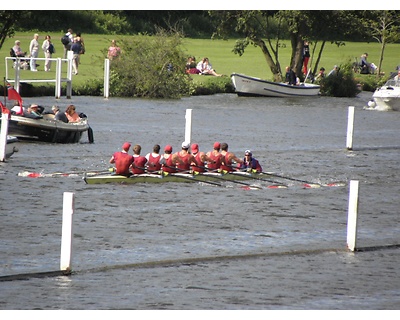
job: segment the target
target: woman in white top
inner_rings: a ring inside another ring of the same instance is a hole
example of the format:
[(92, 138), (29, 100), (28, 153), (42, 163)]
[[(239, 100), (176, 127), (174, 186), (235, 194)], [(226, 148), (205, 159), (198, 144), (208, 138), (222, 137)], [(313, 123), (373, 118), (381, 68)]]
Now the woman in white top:
[(39, 36), (38, 34), (34, 34), (34, 38), (32, 39), (30, 43), (29, 50), (31, 58), (30, 63), (30, 70), (33, 71), (37, 71), (36, 63), (36, 59), (38, 56), (39, 48), (39, 44), (38, 40)]
[(200, 74), (205, 75), (222, 76), (221, 74), (216, 73), (209, 62), (209, 58), (205, 57), (197, 64), (197, 68), (200, 72)]
[(55, 49), (53, 44), (52, 44), (50, 35), (47, 35), (42, 45), (42, 50), (44, 51), (45, 59), (46, 57), (44, 69), (46, 72), (49, 71), (50, 71), (51, 65), (51, 58), (53, 53), (55, 53)]

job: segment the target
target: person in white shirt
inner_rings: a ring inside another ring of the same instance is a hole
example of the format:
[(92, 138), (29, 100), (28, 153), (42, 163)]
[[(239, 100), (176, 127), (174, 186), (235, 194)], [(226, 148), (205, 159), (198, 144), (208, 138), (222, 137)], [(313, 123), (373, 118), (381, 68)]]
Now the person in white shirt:
[(206, 57), (205, 57), (197, 64), (197, 68), (200, 72), (200, 74), (205, 75), (222, 76), (221, 74), (216, 73), (209, 61), (210, 60)]
[(30, 43), (29, 50), (31, 58), (30, 63), (30, 70), (36, 72), (37, 70), (36, 62), (36, 58), (38, 57), (39, 48), (39, 44), (38, 40), (39, 36), (38, 34), (34, 34), (34, 38), (32, 39)]

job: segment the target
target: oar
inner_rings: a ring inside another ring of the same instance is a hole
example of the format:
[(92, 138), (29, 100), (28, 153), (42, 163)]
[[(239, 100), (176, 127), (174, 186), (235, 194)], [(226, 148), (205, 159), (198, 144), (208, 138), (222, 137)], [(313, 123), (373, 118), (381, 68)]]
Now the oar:
[(82, 174), (87, 174), (92, 175), (108, 173), (113, 168), (111, 168), (107, 171), (99, 171), (91, 172), (81, 171), (61, 172), (50, 173), (36, 172), (23, 171), (18, 173), (18, 176), (25, 177), (35, 178), (44, 177), (64, 177), (79, 176)]
[[(193, 177), (194, 178), (178, 175), (172, 173), (174, 177), (175, 177), (192, 181), (193, 182), (200, 182), (212, 185), (221, 186), (219, 187), (223, 187), (225, 186), (216, 182), (208, 181), (203, 181), (197, 180)], [(162, 172), (163, 177), (164, 176), (167, 176), (171, 173), (166, 172)], [(182, 173), (184, 172), (179, 172)]]
[(280, 178), (284, 179), (298, 182), (302, 182), (306, 188), (318, 188), (324, 186), (323, 184), (311, 182), (304, 180), (288, 177), (283, 176), (271, 173), (263, 172), (261, 173), (265, 174), (279, 178)]
[[(248, 178), (256, 180), (268, 182), (275, 183), (277, 184), (279, 182), (273, 181), (275, 180), (266, 179), (254, 176), (250, 174), (249, 175), (245, 177)], [(238, 173), (240, 172), (229, 172), (229, 174), (238, 175), (242, 175)], [(286, 187), (288, 187), (287, 185), (283, 184), (278, 184)]]

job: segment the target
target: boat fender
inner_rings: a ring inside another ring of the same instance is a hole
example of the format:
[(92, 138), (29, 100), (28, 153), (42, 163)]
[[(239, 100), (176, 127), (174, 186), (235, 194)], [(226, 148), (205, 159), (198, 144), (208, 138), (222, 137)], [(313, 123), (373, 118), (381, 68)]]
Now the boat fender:
[(88, 137), (89, 143), (94, 143), (94, 137), (92, 128), (89, 126), (87, 133), (88, 131)]

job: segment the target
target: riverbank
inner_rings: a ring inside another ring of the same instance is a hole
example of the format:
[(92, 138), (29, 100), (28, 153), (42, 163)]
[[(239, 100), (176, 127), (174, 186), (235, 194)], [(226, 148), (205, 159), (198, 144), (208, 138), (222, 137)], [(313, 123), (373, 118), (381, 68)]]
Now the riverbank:
[[(197, 60), (207, 56), (217, 72), (228, 76), (220, 78), (192, 75), (194, 95), (202, 95), (234, 92), (229, 75), (234, 72), (246, 74), (265, 79), (271, 79), (272, 75), (259, 48), (248, 47), (243, 56), (235, 55), (232, 51), (236, 39), (224, 40), (198, 39), (187, 39), (183, 40), (183, 49), (188, 55), (195, 56)], [(89, 34), (83, 36), (87, 53), (81, 56), (81, 63), (79, 67), (79, 75), (73, 75), (73, 95), (102, 95), (104, 71), (104, 61), (108, 47), (112, 39), (116, 39), (120, 44), (126, 36), (120, 36)], [(354, 61), (364, 52), (368, 52), (370, 61), (375, 63), (379, 60), (380, 48), (379, 43), (363, 43), (347, 42), (346, 46), (338, 47), (333, 44), (327, 44), (319, 65), (328, 71), (334, 66), (349, 60)], [(54, 84), (45, 79), (55, 79), (55, 64), (50, 72), (44, 72), (43, 60), (39, 62), (38, 72), (22, 71), (22, 79), (34, 80), (31, 85), (25, 85), (21, 92), (23, 96), (54, 96), (55, 89)], [(8, 58), (10, 49), (14, 44), (14, 40), (21, 40), (22, 51), (27, 51), (33, 33), (23, 32), (17, 32), (13, 38), (7, 38), (0, 52), (0, 59)], [(382, 68), (386, 75), (390, 74), (399, 63), (397, 53), (400, 48), (400, 44), (388, 44), (385, 51), (385, 57)], [(283, 39), (279, 54), (281, 64), (285, 65), (290, 59), (290, 42)], [(372, 92), (377, 81), (375, 76), (357, 74), (356, 80), (361, 84), (368, 83), (366, 89)], [(51, 34), (56, 51), (52, 58), (63, 58), (63, 47), (60, 41), (61, 34)], [(0, 73), (10, 79), (15, 79), (14, 70), (9, 60), (7, 68), (5, 63), (0, 64)], [(46, 32), (38, 32), (40, 37), (39, 44), (43, 42)], [(39, 52), (39, 58), (44, 58), (43, 52)], [(314, 62), (311, 56), (310, 63)], [(5, 73), (8, 67), (8, 74)]]

